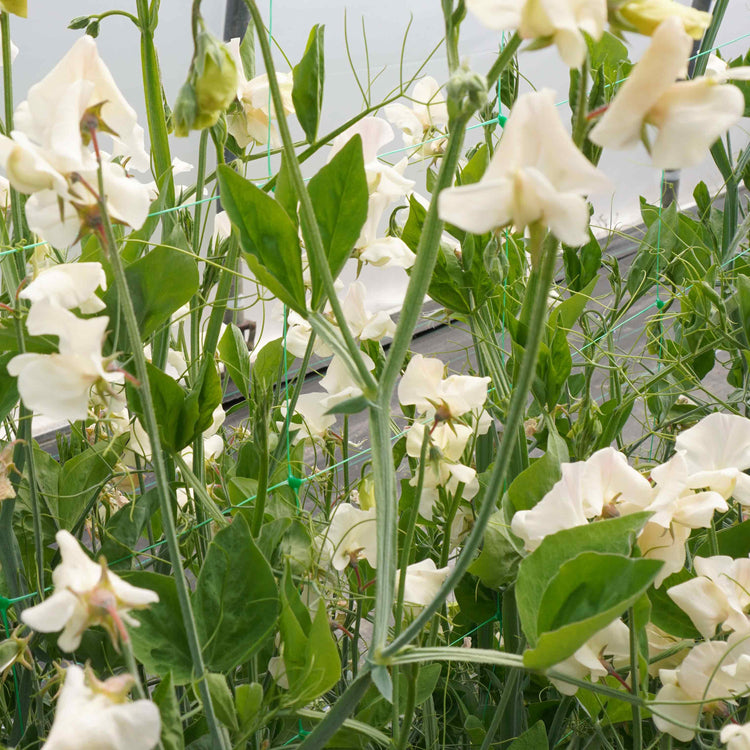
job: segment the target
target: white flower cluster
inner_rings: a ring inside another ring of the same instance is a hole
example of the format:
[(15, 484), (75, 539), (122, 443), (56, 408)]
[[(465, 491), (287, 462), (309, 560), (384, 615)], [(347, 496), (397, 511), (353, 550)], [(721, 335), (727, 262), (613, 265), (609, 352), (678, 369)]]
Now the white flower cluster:
[[(750, 419), (715, 412), (676, 437), (674, 456), (651, 471), (651, 482), (629, 465), (625, 456), (611, 448), (599, 450), (589, 460), (561, 465), (562, 477), (534, 508), (514, 514), (510, 528), (531, 552), (548, 534), (589, 523), (593, 520), (644, 511), (654, 513), (636, 539), (643, 557), (665, 561), (654, 585), (660, 586), (669, 575), (684, 569), (687, 541), (693, 529), (710, 527), (715, 513), (727, 511), (730, 497), (744, 506), (750, 505), (750, 477), (743, 472), (750, 467)], [(658, 729), (686, 742), (693, 738), (700, 714), (750, 691), (750, 558), (733, 559), (727, 556), (697, 557), (692, 562), (696, 576), (667, 590), (668, 596), (687, 614), (706, 641), (693, 647), (674, 667), (657, 670), (662, 684), (654, 702), (654, 721)], [(591, 639), (571, 657), (554, 668), (560, 673), (597, 680), (607, 674), (601, 656), (628, 663), (628, 628), (618, 619)], [(656, 654), (674, 645), (651, 627), (648, 640)], [(740, 748), (745, 729), (738, 734), (727, 731), (726, 737), (734, 737), (734, 747)], [(554, 681), (563, 692), (575, 692), (575, 687)], [(718, 631), (730, 634), (728, 640), (712, 640)]]
[(106, 289), (106, 276), (100, 263), (96, 262), (54, 265), (42, 271), (18, 296), (32, 302), (25, 325), (32, 336), (53, 336), (58, 338), (58, 352), (50, 354), (24, 353), (15, 356), (8, 364), (8, 374), (18, 377), (18, 387), (21, 398), (27, 407), (52, 419), (71, 420), (85, 420), (89, 412), (89, 399), (92, 386), (99, 386), (106, 391), (109, 383), (122, 382), (121, 373), (107, 371), (102, 353), (102, 344), (109, 321), (107, 315), (83, 318), (70, 311), (77, 308), (82, 314), (100, 312), (105, 306), (95, 292), (98, 288)]
[[(0, 161), (13, 188), (31, 196), (26, 203), (25, 210), (30, 229), (55, 247), (64, 248), (72, 245), (83, 232), (100, 227), (102, 223), (97, 211), (98, 163), (95, 151), (101, 154), (107, 210), (112, 220), (140, 229), (145, 220), (150, 206), (150, 188), (129, 176), (127, 169), (149, 170), (149, 156), (144, 147), (144, 131), (136, 122), (136, 113), (125, 100), (99, 55), (94, 40), (87, 35), (80, 38), (52, 71), (29, 90), (27, 100), (20, 104), (15, 114), (15, 128), (9, 136), (0, 136)], [(101, 152), (100, 135), (110, 135), (114, 143), (111, 157)]]

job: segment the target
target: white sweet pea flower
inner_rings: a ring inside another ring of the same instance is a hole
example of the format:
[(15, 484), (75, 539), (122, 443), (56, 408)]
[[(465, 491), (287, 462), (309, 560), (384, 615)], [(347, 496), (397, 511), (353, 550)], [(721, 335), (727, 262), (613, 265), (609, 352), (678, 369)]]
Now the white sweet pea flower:
[(71, 652), (78, 648), (84, 631), (91, 626), (100, 625), (105, 628), (116, 645), (118, 638), (128, 640), (125, 624), (135, 627), (140, 623), (128, 614), (132, 609), (142, 609), (160, 600), (156, 592), (130, 585), (108, 570), (103, 560), (98, 564), (92, 561), (84, 552), (77, 541), (68, 531), (60, 530), (56, 536), (62, 559), (53, 572), (54, 593), (36, 606), (24, 610), (21, 615), (22, 621), (34, 630), (46, 633), (62, 631), (57, 644), (63, 651)]
[(101, 348), (104, 333), (108, 324), (108, 318), (104, 316), (83, 320), (68, 311), (46, 301), (39, 301), (31, 306), (27, 320), (27, 328), (32, 335), (49, 335), (59, 337), (59, 353), (48, 354), (26, 353), (20, 354), (11, 359), (7, 367), (9, 374), (18, 378), (18, 387), (21, 398), (28, 408), (52, 419), (75, 420), (88, 418), (89, 396), (92, 386), (98, 385), (107, 390), (108, 383), (121, 382), (121, 373), (105, 371)]
[[(468, 500), (475, 496), (480, 489), (474, 469), (459, 462), (474, 431), (469, 426), (459, 423), (447, 424), (443, 423), (434, 427), (431, 432), (424, 478), (422, 495), (419, 499), (419, 512), (425, 519), (432, 519), (435, 504), (439, 495), (437, 488), (443, 486), (449, 494), (458, 491), (459, 484), (463, 485), (462, 498)], [(406, 450), (409, 456), (416, 458), (421, 457), (421, 448), (427, 426), (417, 421), (407, 432)], [(419, 476), (414, 476), (410, 481), (411, 486), (417, 486)]]
[[(239, 38), (234, 38), (226, 45), (235, 61), (238, 75), (237, 99), (240, 106), (240, 111), (228, 111), (227, 116), (227, 129), (242, 149), (253, 143), (264, 146), (268, 143), (270, 130), (270, 143), (273, 148), (280, 147), (281, 141), (277, 126), (272, 121), (275, 112), (272, 105), (269, 111), (269, 83), (267, 74), (260, 75), (249, 81), (244, 77), (239, 48), (240, 42)], [(292, 73), (277, 73), (276, 77), (281, 93), (285, 117), (295, 113), (292, 97), (293, 79)]]
[(394, 166), (390, 166), (378, 160), (378, 151), (394, 139), (393, 129), (386, 120), (376, 117), (366, 117), (356, 123), (334, 139), (329, 154), (329, 162), (354, 135), (361, 135), (364, 161), (370, 197), (377, 193), (391, 201), (395, 200), (410, 192), (414, 185), (414, 181), (404, 178), (403, 174), (409, 160), (405, 158)]
[(642, 139), (646, 125), (654, 126), (658, 133), (649, 148), (654, 166), (663, 169), (684, 168), (698, 164), (705, 156), (711, 145), (743, 116), (745, 98), (737, 87), (721, 83), (716, 77), (701, 77), (691, 80), (677, 80), (686, 76), (688, 61), (694, 42), (685, 31), (682, 21), (676, 16), (670, 16), (660, 24), (654, 33), (650, 45), (589, 135), (591, 141), (605, 148), (624, 149), (635, 146)]
[[(414, 614), (432, 601), (449, 573), (449, 567), (438, 568), (432, 559), (427, 559), (412, 564), (407, 567), (405, 572), (404, 595), (405, 610)], [(400, 579), (404, 571), (399, 571), (397, 579), (397, 591), (400, 584)]]
[(365, 303), (366, 289), (363, 283), (358, 280), (350, 284), (346, 295), (342, 301), (341, 306), (346, 320), (353, 335), (362, 340), (374, 340), (379, 341), (388, 336), (392, 336), (395, 331), (395, 324), (389, 315), (383, 311), (372, 313), (367, 310)]
[(685, 546), (689, 538), (691, 531), (690, 527), (677, 523), (673, 523), (666, 527), (656, 523), (649, 523), (645, 525), (638, 538), (637, 543), (643, 557), (664, 562), (654, 581), (655, 587), (660, 587), (664, 580), (684, 567), (686, 557)]
[[(679, 434), (675, 442), (675, 448), (683, 453), (693, 486), (712, 488), (726, 498), (733, 497), (744, 505), (750, 505), (750, 477), (743, 472), (750, 467), (750, 420), (744, 417), (729, 414), (715, 413), (704, 418), (693, 427)], [(722, 476), (726, 479), (726, 485), (722, 486), (721, 480)]]
[[(309, 322), (299, 314), (290, 310), (287, 315), (286, 344), (287, 351), (296, 357), (302, 358), (305, 354), (312, 332), (312, 328)], [(330, 348), (320, 337), (316, 337), (313, 347), (313, 352), (318, 356), (323, 358), (332, 356), (333, 352)]]
[(577, 148), (561, 122), (554, 104), (554, 92), (548, 89), (519, 96), (510, 114), (497, 149), (479, 183), (445, 189), (439, 195), (439, 214), (441, 219), (469, 232), (479, 234), (510, 225), (519, 230), (541, 226), (547, 227), (564, 243), (577, 246), (588, 242), (589, 212), (585, 194), (614, 189), (608, 178), (591, 164)]
[(366, 559), (373, 568), (377, 564), (377, 549), (376, 512), (374, 508), (366, 511), (358, 509), (348, 503), (341, 503), (335, 509), (328, 528), (322, 536), (324, 555), (329, 558), (333, 567), (340, 571), (362, 559)]
[(436, 358), (426, 358), (420, 354), (415, 354), (411, 359), (405, 370), (398, 387), (398, 400), (403, 405), (414, 405), (418, 413), (436, 417), (440, 421), (450, 420), (482, 407), (486, 400), (490, 377), (482, 377), (455, 375), (443, 378), (445, 367), (442, 361)]
[(440, 86), (432, 76), (426, 76), (415, 84), (412, 94), (413, 106), (409, 107), (399, 103), (387, 105), (384, 110), (387, 118), (402, 131), (402, 135), (405, 146), (417, 148), (414, 153), (429, 157), (440, 155), (445, 148), (445, 138), (440, 136), (448, 123), (448, 112), (444, 95), (440, 93)]
[[(611, 658), (616, 665), (628, 663), (630, 654), (629, 641), (629, 629), (622, 620), (617, 619), (595, 634), (571, 656), (554, 666), (554, 670), (568, 676), (581, 680), (587, 677), (593, 682), (597, 682), (602, 678), (607, 676), (608, 672), (603, 663), (604, 658)], [(573, 695), (579, 690), (577, 686), (558, 679), (551, 679), (552, 684), (564, 695)]]
[[(327, 413), (333, 404), (330, 404), (328, 398), (322, 396), (318, 393), (306, 393), (300, 395), (297, 400), (294, 413), (302, 418), (301, 428), (294, 439), (295, 444), (301, 440), (309, 440), (315, 443), (321, 443), (325, 441), (329, 430), (336, 422), (336, 415)], [(282, 415), (286, 415), (286, 407), (282, 407)], [(289, 429), (293, 429), (298, 425), (292, 424)]]
[(380, 225), (384, 212), (391, 202), (391, 198), (376, 191), (370, 198), (367, 218), (355, 247), (358, 259), (377, 267), (389, 266), (407, 269), (414, 264), (416, 257), (410, 248), (399, 237), (380, 237)]
[[(363, 393), (357, 381), (343, 360), (339, 355), (334, 355), (327, 368), (326, 373), (320, 381), (320, 385), (328, 394), (327, 402), (329, 407), (346, 400), (358, 397)], [(373, 372), (375, 365), (371, 358), (366, 353), (361, 353), (362, 359), (368, 371)]]
[(106, 274), (100, 262), (81, 262), (61, 264), (42, 270), (34, 280), (20, 292), (19, 297), (34, 303), (44, 300), (67, 309), (79, 308), (83, 314), (91, 314), (105, 309), (105, 304), (95, 293), (97, 289), (107, 290)]
[(670, 597), (690, 618), (697, 628), (705, 638), (712, 638), (720, 625), (723, 631), (738, 631), (747, 632), (750, 628), (750, 619), (746, 613), (750, 602), (750, 558), (743, 558), (735, 560), (727, 556), (715, 556), (709, 558), (695, 557), (693, 561), (696, 577), (670, 588), (667, 592)]
[(750, 750), (750, 722), (743, 725), (733, 724), (728, 724), (722, 728), (720, 735), (721, 742), (726, 744), (728, 750)]
[(737, 639), (733, 635), (728, 642), (708, 641), (694, 646), (676, 670), (663, 669), (658, 672), (663, 685), (652, 704), (658, 713), (653, 715), (654, 724), (658, 730), (666, 733), (683, 742), (689, 742), (695, 735), (695, 730), (680, 725), (697, 726), (702, 711), (713, 710), (716, 701), (746, 690), (747, 686), (729, 675), (725, 667), (733, 661), (732, 653)]
[(598, 517), (610, 517), (645, 510), (652, 497), (652, 490), (648, 481), (628, 464), (625, 456), (612, 448), (606, 448), (598, 451), (585, 461), (561, 464), (562, 477), (533, 509), (516, 512), (510, 525), (513, 533), (522, 539), (528, 552), (535, 550), (546, 536), (561, 530), (585, 524), (591, 519)]
[(83, 150), (88, 144), (84, 138), (81, 121), (85, 114), (92, 113), (99, 121), (98, 131), (111, 135), (114, 145), (114, 154), (125, 157), (129, 167), (145, 173), (150, 167), (150, 158), (144, 147), (144, 131), (137, 123), (137, 113), (127, 102), (118, 88), (109, 70), (99, 56), (96, 43), (92, 37), (85, 35), (78, 39), (70, 50), (47, 76), (29, 89), (27, 100), (20, 105), (15, 115), (15, 126), (43, 149), (54, 153), (65, 172), (84, 168), (86, 160), (82, 158)]
[(65, 680), (57, 704), (57, 708), (51, 730), (41, 750), (150, 750), (158, 744), (161, 731), (161, 722), (159, 710), (155, 704), (145, 699), (129, 702), (127, 696), (133, 684), (133, 678), (128, 675), (118, 675), (102, 682), (96, 679), (90, 670), (85, 671), (77, 665), (70, 665), (65, 672)]
[(466, 0), (466, 6), (486, 27), (497, 30), (518, 30), (522, 39), (534, 39), (555, 44), (564, 63), (572, 68), (580, 67), (586, 56), (587, 50), (584, 32), (596, 40), (601, 39), (607, 19), (607, 0)]

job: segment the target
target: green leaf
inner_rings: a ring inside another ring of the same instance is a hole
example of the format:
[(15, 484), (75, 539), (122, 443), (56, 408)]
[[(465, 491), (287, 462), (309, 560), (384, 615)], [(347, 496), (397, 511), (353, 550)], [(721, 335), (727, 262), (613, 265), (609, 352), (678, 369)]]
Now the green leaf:
[(687, 614), (675, 604), (673, 600), (668, 596), (668, 590), (672, 587), (690, 580), (695, 577), (688, 571), (684, 568), (664, 580), (659, 588), (651, 588), (647, 593), (652, 606), (651, 617), (651, 623), (673, 636), (680, 638), (697, 640), (702, 637)]
[(381, 696), (389, 703), (393, 703), (393, 690), (392, 679), (387, 667), (383, 665), (376, 665), (371, 671), (373, 683), (378, 690)]
[[(369, 196), (365, 171), (361, 136), (355, 135), (344, 146), (309, 182), (308, 189), (328, 261), (331, 274), (334, 279), (340, 274), (360, 234), (367, 217)], [(317, 266), (314, 255), (309, 254), (312, 283), (312, 295), (311, 308), (318, 309), (324, 295), (321, 278), (321, 270)]]
[(534, 648), (524, 653), (524, 664), (531, 669), (544, 669), (554, 666), (569, 657), (591, 637), (619, 616), (646, 592), (663, 565), (663, 561), (629, 558), (622, 555), (597, 552), (583, 552), (576, 557), (565, 562), (545, 588), (538, 612), (537, 630), (538, 639)]
[(207, 667), (215, 672), (227, 672), (247, 660), (263, 646), (266, 638), (275, 628), (279, 607), (279, 597), (272, 570), (253, 540), (249, 526), (243, 515), (237, 515), (229, 526), (217, 533), (209, 546), (205, 561), (201, 569), (193, 599), (197, 627)]
[(254, 682), (237, 685), (235, 689), (235, 701), (236, 709), (241, 727), (244, 729), (254, 722), (260, 711), (263, 699), (263, 689), (260, 683)]
[(60, 528), (73, 529), (87, 510), (94, 496), (98, 494), (103, 484), (109, 480), (129, 438), (128, 434), (121, 434), (109, 442), (103, 441), (98, 443), (65, 462), (60, 471), (58, 490), (58, 519)]
[(477, 576), (484, 585), (490, 588), (497, 588), (508, 585), (514, 581), (520, 560), (520, 556), (508, 538), (505, 530), (506, 526), (502, 511), (498, 511), (491, 516), (485, 531), (481, 554), (469, 565), (468, 572)]
[(567, 446), (560, 436), (550, 435), (547, 452), (540, 458), (535, 460), (515, 478), (508, 489), (507, 497), (514, 511), (531, 509), (549, 492), (561, 476), (560, 463), (568, 461)]
[(507, 750), (547, 750), (549, 746), (545, 725), (543, 721), (539, 720), (521, 735), (515, 739)]
[[(750, 556), (750, 519), (738, 524), (718, 531), (716, 535), (718, 546), (719, 554), (728, 556), (736, 559)], [(707, 557), (712, 556), (712, 553), (709, 540), (707, 538), (695, 551), (694, 556)]]
[(305, 290), (302, 274), (301, 249), (296, 227), (283, 208), (278, 202), (227, 166), (221, 164), (217, 170), (222, 202), (233, 224), (238, 228), (243, 256), (257, 280), (284, 303), (301, 314), (306, 315)]
[(630, 553), (637, 534), (646, 523), (651, 513), (637, 513), (563, 530), (546, 537), (537, 548), (521, 562), (516, 583), (516, 600), (523, 630), (532, 646), (536, 644), (538, 633), (538, 619), (544, 594), (552, 578), (565, 562), (584, 552), (597, 552), (626, 555)]
[(308, 142), (312, 144), (316, 139), (322, 106), (325, 74), (324, 69), (324, 26), (316, 24), (311, 30), (303, 57), (293, 70), (293, 82), (292, 99), (297, 118), (305, 133)]
[[(144, 256), (127, 267), (125, 272), (142, 338), (147, 337), (163, 324), (172, 313), (187, 303), (199, 288), (199, 275), (196, 261), (190, 254), (172, 247), (160, 245)], [(117, 290), (113, 284), (106, 293), (104, 297), (113, 327), (117, 312)], [(167, 238), (166, 242), (181, 247), (188, 244)]]
[(161, 742), (164, 750), (184, 750), (184, 743), (180, 710), (174, 687), (171, 673), (167, 673), (154, 691), (152, 697), (159, 710), (161, 718)]
[(5, 419), (18, 402), (19, 396), (17, 385), (17, 378), (11, 377), (7, 372), (7, 363), (13, 358), (14, 354), (9, 352), (0, 355), (0, 420)]
[(119, 510), (111, 517), (104, 528), (101, 553), (106, 559), (111, 569), (130, 569), (133, 563), (133, 554), (151, 517), (159, 507), (158, 489), (153, 488)]
[(210, 672), (206, 674), (206, 680), (214, 709), (217, 717), (224, 725), (236, 731), (239, 729), (238, 719), (231, 690), (224, 675)]
[(299, 597), (290, 575), (285, 574), (285, 584), (283, 590), (283, 606), (279, 624), (284, 647), (283, 657), (290, 688), (289, 699), (300, 705), (308, 703), (321, 695), (335, 685), (341, 674), (341, 665), (338, 650), (331, 632), (325, 605), (322, 600), (313, 619)]
[(240, 57), (244, 74), (247, 80), (252, 80), (255, 76), (255, 33), (253, 24), (248, 24), (240, 45)]
[(349, 415), (358, 413), (366, 409), (371, 403), (363, 394), (337, 403), (325, 412), (327, 414), (345, 414)]
[(136, 610), (131, 613), (140, 623), (140, 627), (128, 629), (136, 658), (142, 663), (147, 672), (163, 675), (171, 672), (174, 684), (181, 685), (189, 683), (193, 677), (193, 666), (184, 626), (174, 578), (150, 572), (138, 571), (121, 575), (127, 582), (139, 587), (151, 589), (159, 594), (159, 602), (144, 610)]
[[(264, 390), (275, 385), (278, 381), (279, 374), (284, 364), (284, 353), (283, 338), (278, 338), (267, 343), (259, 350), (255, 356), (251, 372), (253, 387), (260, 387)], [(294, 357), (287, 352), (287, 365)]]
[(218, 343), (218, 351), (221, 361), (225, 364), (228, 373), (237, 388), (245, 399), (249, 399), (250, 357), (247, 344), (241, 331), (233, 324), (229, 324)]

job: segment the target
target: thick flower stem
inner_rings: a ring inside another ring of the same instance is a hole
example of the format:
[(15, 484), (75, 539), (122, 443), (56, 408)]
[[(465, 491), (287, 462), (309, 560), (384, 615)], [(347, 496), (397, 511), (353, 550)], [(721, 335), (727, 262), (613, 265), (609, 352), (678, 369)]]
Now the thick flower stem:
[(255, 0), (245, 0), (256, 29), (267, 75), (272, 99), (291, 181), (300, 204), (300, 216), (303, 236), (308, 253), (312, 256), (319, 271), (325, 292), (344, 341), (351, 363), (355, 367), (360, 378), (365, 392), (375, 390), (376, 384), (372, 375), (367, 368), (358, 346), (347, 324), (335, 287), (312, 204), (294, 150), (294, 145), (284, 113), (283, 102), (276, 75), (269, 42), (266, 36), (262, 31), (264, 24)]
[(409, 626), (382, 651), (382, 657), (386, 659), (395, 654), (415, 637), (429, 621), (464, 574), (480, 544), (487, 524), (496, 507), (496, 499), (500, 496), (515, 444), (514, 436), (521, 423), (527, 407), (528, 396), (535, 374), (536, 365), (547, 313), (547, 296), (552, 283), (557, 255), (557, 239), (549, 234), (542, 247), (540, 268), (532, 273), (537, 275), (538, 280), (534, 287), (535, 296), (532, 302), (528, 337), (519, 373), (511, 398), (504, 433), (507, 438), (502, 440), (500, 447), (475, 524), (456, 563), (431, 603), (425, 607)]
[[(18, 434), (22, 441), (15, 451), (19, 454), (17, 465), (19, 470), (26, 464), (29, 487), (29, 493), (32, 515), (36, 562), (37, 588), (39, 596), (43, 598), (44, 582), (44, 546), (40, 505), (33, 447), (32, 422), (33, 413), (21, 402), (19, 409)], [(7, 12), (1, 12), (0, 17), (0, 29), (2, 40), (3, 81), (5, 116), (5, 126), (8, 136), (13, 128), (13, 104), (11, 46), (9, 16)], [(7, 257), (8, 262), (3, 264), (3, 273), (11, 302), (15, 298), (16, 292), (25, 274), (23, 251)], [(10, 192), (14, 242), (20, 241), (24, 234), (23, 208), (20, 195), (14, 188)], [(18, 317), (14, 317), (14, 324), (19, 355), (25, 351), (25, 341), (23, 333), (23, 323)]]
[[(640, 682), (639, 669), (638, 636), (636, 626), (634, 609), (630, 607), (629, 614), (629, 636), (631, 680), (631, 691), (636, 698), (639, 693)], [(641, 705), (636, 702), (631, 705), (632, 714), (633, 750), (643, 750), (642, 720)]]
[(139, 394), (143, 411), (144, 425), (152, 447), (152, 463), (159, 500), (163, 529), (173, 569), (180, 608), (196, 677), (214, 747), (221, 750), (229, 750), (228, 741), (216, 717), (206, 678), (206, 671), (182, 562), (171, 502), (171, 496), (165, 462), (160, 440), (159, 429), (150, 389), (147, 367), (136, 316), (123, 264), (106, 210), (103, 175), (100, 162), (99, 175), (99, 201), (104, 229), (102, 238), (110, 259), (118, 292), (118, 296), (132, 353), (136, 376), (140, 384)]

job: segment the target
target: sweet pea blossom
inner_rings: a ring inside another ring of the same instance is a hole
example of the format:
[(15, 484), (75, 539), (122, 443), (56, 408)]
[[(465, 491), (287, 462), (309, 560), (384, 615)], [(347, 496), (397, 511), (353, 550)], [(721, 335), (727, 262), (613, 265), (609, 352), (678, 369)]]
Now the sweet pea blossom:
[(100, 385), (107, 390), (109, 384), (123, 380), (120, 373), (106, 371), (101, 349), (105, 331), (109, 320), (105, 315), (83, 320), (65, 309), (41, 299), (32, 305), (26, 323), (30, 334), (37, 336), (55, 336), (59, 337), (58, 354), (21, 353), (10, 360), (7, 366), (8, 373), (18, 378), (18, 387), (21, 398), (28, 408), (52, 419), (76, 420), (88, 417), (89, 394), (93, 386)]
[(592, 192), (611, 191), (613, 187), (608, 178), (590, 163), (577, 148), (563, 126), (554, 104), (554, 93), (550, 88), (520, 96), (511, 111), (498, 146), (482, 178), (478, 183), (445, 189), (440, 193), (438, 206), (441, 219), (469, 232), (479, 234), (510, 225), (517, 229), (547, 227), (564, 243), (576, 246), (584, 244), (589, 240), (589, 210), (585, 195)]
[[(239, 103), (239, 111), (230, 111), (227, 115), (227, 127), (229, 132), (235, 139), (241, 148), (245, 148), (251, 143), (266, 145), (270, 139), (270, 145), (274, 148), (281, 146), (280, 136), (277, 127), (272, 121), (271, 111), (273, 104), (269, 110), (270, 96), (268, 74), (262, 74), (248, 81), (245, 77), (240, 52), (240, 38), (233, 38), (226, 45), (235, 62), (238, 76), (237, 92), (236, 97)], [(276, 78), (280, 89), (285, 117), (295, 113), (292, 97), (293, 77), (291, 73), (277, 73)]]
[(482, 377), (455, 375), (443, 378), (445, 366), (442, 361), (436, 358), (427, 358), (420, 354), (416, 354), (412, 358), (406, 368), (398, 386), (398, 400), (403, 405), (414, 405), (419, 414), (435, 415), (440, 422), (452, 419), (483, 406), (487, 397), (487, 387), (490, 381), (490, 377)]
[(649, 148), (654, 166), (662, 169), (690, 167), (699, 163), (713, 143), (741, 118), (744, 110), (744, 97), (737, 87), (723, 83), (714, 76), (685, 80), (677, 80), (685, 77), (693, 43), (679, 16), (670, 16), (660, 24), (653, 34), (650, 46), (636, 65), (589, 136), (593, 143), (606, 148), (623, 149), (635, 146), (643, 137), (645, 126), (654, 126), (658, 133)]
[(415, 153), (428, 157), (439, 155), (444, 149), (445, 139), (437, 136), (436, 131), (443, 131), (448, 123), (448, 113), (445, 98), (440, 92), (440, 87), (434, 77), (426, 76), (415, 84), (411, 97), (413, 101), (412, 107), (397, 103), (387, 105), (384, 110), (387, 118), (402, 131), (402, 136), (405, 146), (415, 148)]
[[(617, 619), (595, 634), (571, 656), (552, 667), (556, 672), (579, 679), (589, 678), (593, 683), (606, 676), (608, 672), (602, 661), (604, 657), (613, 659), (615, 664), (628, 662), (630, 653), (629, 640), (629, 629), (622, 620)], [(549, 679), (563, 695), (574, 695), (579, 687), (559, 679)]]
[(707, 641), (693, 647), (676, 670), (661, 669), (659, 674), (663, 687), (659, 690), (653, 702), (654, 711), (653, 720), (657, 729), (683, 742), (689, 742), (696, 735), (691, 727), (696, 726), (700, 719), (701, 712), (710, 711), (722, 706), (716, 702), (744, 692), (749, 688), (747, 682), (733, 675), (735, 662), (740, 658), (747, 658), (747, 634), (733, 633), (727, 641)]
[(675, 439), (675, 449), (683, 453), (693, 486), (704, 487), (711, 487), (725, 498), (733, 497), (744, 505), (750, 505), (750, 477), (743, 472), (750, 467), (750, 419), (738, 415), (715, 413), (707, 416), (694, 426), (680, 433)]
[(384, 310), (373, 313), (367, 310), (365, 301), (366, 293), (366, 288), (362, 282), (356, 281), (350, 284), (341, 305), (347, 323), (353, 335), (362, 340), (374, 340), (379, 341), (388, 336), (392, 336), (395, 331), (395, 324), (389, 315)]
[(728, 724), (723, 727), (720, 734), (720, 738), (721, 742), (726, 744), (728, 750), (750, 750), (750, 722), (743, 725), (733, 724)]
[(612, 448), (605, 448), (596, 452), (586, 461), (561, 464), (562, 477), (533, 509), (516, 512), (510, 525), (514, 534), (522, 539), (528, 551), (534, 551), (545, 537), (558, 531), (586, 524), (591, 519), (598, 517), (609, 517), (644, 510), (648, 507), (653, 494), (649, 482), (637, 471), (630, 467), (625, 456)]
[(373, 568), (377, 564), (377, 538), (375, 509), (361, 510), (348, 503), (341, 503), (336, 507), (327, 530), (322, 538), (324, 555), (329, 558), (333, 567), (339, 571), (344, 570), (349, 564), (355, 564), (362, 559), (366, 559)]
[[(422, 495), (418, 500), (420, 514), (428, 520), (432, 519), (434, 508), (439, 496), (438, 487), (444, 487), (448, 493), (455, 493), (458, 489), (459, 485), (463, 485), (462, 497), (467, 500), (475, 496), (479, 489), (475, 469), (459, 462), (474, 431), (467, 425), (460, 423), (447, 424), (443, 423), (434, 427), (431, 432), (424, 477)], [(421, 448), (427, 426), (417, 421), (407, 432), (406, 449), (409, 456), (416, 458), (421, 457)], [(414, 476), (410, 481), (411, 486), (417, 486), (419, 476)]]
[(30, 229), (55, 247), (66, 247), (74, 243), (83, 231), (97, 226), (95, 187), (98, 183), (98, 163), (93, 151), (88, 148), (96, 133), (98, 150), (101, 155), (100, 134), (112, 136), (115, 155), (124, 157), (122, 164), (104, 158), (102, 168), (107, 209), (113, 220), (138, 229), (145, 221), (150, 205), (150, 188), (129, 177), (125, 166), (140, 170), (149, 169), (149, 158), (143, 147), (143, 130), (137, 125), (134, 112), (121, 95), (104, 63), (100, 60), (93, 38), (84, 35), (48, 76), (30, 89), (28, 99), (19, 106), (15, 116), (16, 129), (8, 136), (0, 136), (0, 162), (5, 168), (10, 184), (19, 191), (30, 195), (25, 210)]
[(151, 750), (159, 741), (161, 730), (161, 722), (159, 710), (155, 704), (145, 699), (129, 702), (127, 697), (134, 680), (130, 675), (119, 675), (103, 681), (97, 680), (89, 669), (85, 671), (77, 665), (71, 665), (65, 671), (65, 679), (58, 701), (54, 720), (49, 734), (41, 750)]
[(62, 530), (55, 534), (62, 560), (52, 573), (54, 588), (53, 594), (36, 606), (24, 610), (21, 615), (22, 621), (34, 630), (46, 633), (62, 631), (57, 644), (63, 651), (71, 652), (78, 648), (84, 631), (91, 626), (100, 625), (106, 629), (116, 644), (119, 638), (124, 640), (128, 638), (125, 624), (135, 627), (140, 623), (129, 614), (131, 610), (142, 609), (159, 600), (158, 594), (151, 590), (132, 586), (107, 569), (103, 560), (98, 564), (92, 561), (84, 552), (75, 538), (68, 531)]
[(488, 28), (496, 30), (518, 30), (522, 39), (533, 39), (555, 44), (562, 59), (571, 68), (580, 67), (586, 56), (587, 50), (584, 32), (597, 41), (602, 37), (607, 19), (607, 0), (466, 0), (466, 7)]
[(97, 289), (107, 290), (106, 274), (100, 262), (80, 262), (55, 265), (41, 271), (36, 278), (19, 292), (19, 297), (34, 303), (44, 300), (68, 310), (78, 307), (83, 314), (91, 314), (104, 310), (105, 304), (95, 293)]
[(738, 631), (747, 632), (750, 628), (750, 619), (746, 613), (747, 609), (750, 604), (750, 558), (733, 559), (727, 556), (714, 556), (709, 558), (695, 557), (693, 561), (696, 577), (670, 588), (667, 592), (670, 597), (690, 618), (697, 628), (705, 638), (712, 638), (720, 625), (723, 631)]
[(449, 573), (449, 567), (438, 568), (432, 559), (427, 559), (412, 564), (407, 567), (405, 573), (399, 570), (397, 586), (400, 585), (400, 578), (404, 574), (404, 608), (413, 613), (424, 607), (432, 601)]

